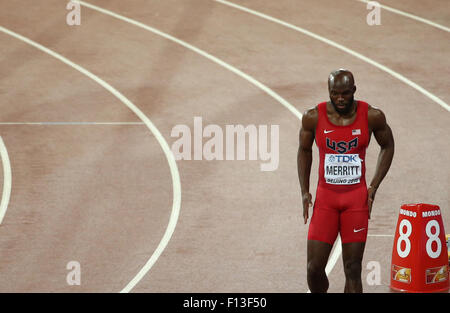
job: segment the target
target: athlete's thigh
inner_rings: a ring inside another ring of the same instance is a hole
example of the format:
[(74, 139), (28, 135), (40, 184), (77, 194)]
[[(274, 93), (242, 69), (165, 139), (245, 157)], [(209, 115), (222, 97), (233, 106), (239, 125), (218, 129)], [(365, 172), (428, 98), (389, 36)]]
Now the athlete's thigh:
[(340, 230), (339, 230), (341, 237), (343, 243), (366, 242), (368, 230), (368, 210), (363, 209), (361, 210), (344, 210), (340, 215)]
[(339, 217), (340, 213), (338, 208), (336, 205), (339, 195), (339, 194), (319, 185), (317, 189), (313, 212), (309, 227), (308, 236), (308, 240), (315, 240), (327, 243), (333, 245), (339, 232)]
[(310, 223), (308, 233), (308, 240), (314, 240), (323, 242), (333, 246), (339, 232), (339, 211), (333, 209), (329, 209), (317, 207), (315, 207), (313, 213)]
[(343, 243), (358, 242), (365, 242), (367, 237), (369, 213), (367, 203), (367, 190), (365, 186), (364, 186), (347, 193), (343, 194), (341, 198), (343, 202), (343, 209), (340, 215), (340, 230), (341, 238)]

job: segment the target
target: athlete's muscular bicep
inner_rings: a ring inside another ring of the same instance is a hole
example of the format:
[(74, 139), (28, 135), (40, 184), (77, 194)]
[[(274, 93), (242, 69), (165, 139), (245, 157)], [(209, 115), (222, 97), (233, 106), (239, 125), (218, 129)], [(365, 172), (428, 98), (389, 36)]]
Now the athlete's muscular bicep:
[(299, 146), (297, 158), (298, 172), (300, 185), (302, 190), (302, 194), (309, 192), (309, 181), (312, 159), (312, 146), (314, 142), (315, 133), (315, 129), (317, 122), (317, 118), (318, 118), (316, 109), (310, 109), (303, 115), (302, 120), (302, 124), (299, 135)]
[(315, 132), (315, 128), (317, 123), (318, 115), (317, 109), (313, 108), (305, 112), (302, 117), (302, 125), (300, 131), (299, 138), (300, 144), (300, 148), (307, 151), (312, 150), (312, 146), (314, 142)]
[(386, 121), (386, 117), (382, 111), (374, 108), (370, 108), (368, 113), (369, 125), (377, 141), (381, 148), (379, 153), (377, 165), (375, 173), (370, 186), (376, 190), (387, 173), (390, 167), (393, 158), (394, 152), (394, 139), (393, 134), (391, 129)]
[(394, 146), (394, 140), (391, 128), (387, 123), (386, 118), (384, 114), (381, 110), (372, 108), (369, 111), (369, 125), (372, 130), (373, 134), (378, 143), (382, 148), (385, 147)]
[(302, 121), (302, 126), (300, 130), (299, 137), (299, 149), (306, 151), (312, 151), (312, 147), (314, 142), (314, 138), (315, 134), (313, 129), (310, 129), (304, 126), (304, 124)]

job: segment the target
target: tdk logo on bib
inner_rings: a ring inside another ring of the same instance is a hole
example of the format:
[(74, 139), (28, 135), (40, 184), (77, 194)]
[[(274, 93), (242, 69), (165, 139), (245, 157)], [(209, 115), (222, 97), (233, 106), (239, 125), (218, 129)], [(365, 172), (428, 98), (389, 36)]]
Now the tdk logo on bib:
[(345, 185), (356, 184), (360, 182), (362, 168), (361, 165), (361, 160), (358, 154), (348, 154), (344, 155), (340, 154), (325, 154), (324, 174), (326, 183), (338, 185)]
[(335, 161), (344, 163), (353, 162), (357, 162), (359, 158), (358, 154), (344, 155), (336, 155), (330, 154), (329, 159), (330, 162), (335, 162)]

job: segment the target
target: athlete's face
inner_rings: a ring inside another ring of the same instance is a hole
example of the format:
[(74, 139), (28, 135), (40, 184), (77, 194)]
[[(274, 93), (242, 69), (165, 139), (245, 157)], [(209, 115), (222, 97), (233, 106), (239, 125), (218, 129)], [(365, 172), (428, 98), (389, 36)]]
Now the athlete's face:
[(329, 94), (331, 102), (338, 113), (343, 114), (349, 113), (351, 111), (354, 100), (354, 95), (356, 88), (354, 84), (353, 79), (347, 76), (341, 77), (334, 77), (330, 79), (329, 84)]

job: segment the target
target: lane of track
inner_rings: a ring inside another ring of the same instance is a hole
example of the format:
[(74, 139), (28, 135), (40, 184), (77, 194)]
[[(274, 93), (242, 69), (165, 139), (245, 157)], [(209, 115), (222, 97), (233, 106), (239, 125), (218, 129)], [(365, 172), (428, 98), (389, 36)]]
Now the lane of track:
[(360, 53), (346, 47), (336, 42), (305, 29), (284, 21), (262, 13), (234, 3), (226, 0), (213, 0), (215, 1), (236, 9), (240, 10), (278, 24), (296, 31), (320, 41), (328, 45), (332, 46), (361, 60), (369, 64), (374, 66), (401, 81), (407, 85), (415, 89), (445, 109), (450, 112), (450, 105), (449, 105), (441, 99), (421, 86), (388, 67)]
[[(81, 5), (107, 15), (144, 29), (167, 39), (183, 46), (188, 49), (193, 51), (221, 66), (234, 73), (258, 87), (285, 107), (301, 121), (302, 114), (291, 104), (272, 90), (249, 75), (243, 72), (231, 65), (210, 54), (175, 37), (165, 33), (157, 29), (137, 21), (103, 8), (94, 5), (84, 1), (78, 1)], [(139, 273), (121, 292), (129, 292), (147, 273), (155, 262), (157, 260), (149, 260), (149, 262), (143, 267)], [(326, 270), (328, 275), (331, 272), (336, 262), (342, 251), (341, 245), (338, 242), (332, 252), (330, 259), (330, 263)]]
[(0, 25), (0, 31), (19, 40), (20, 40), (57, 59), (76, 70), (80, 72), (100, 85), (112, 94), (130, 109), (134, 113), (138, 116), (156, 138), (162, 149), (167, 159), (170, 169), (173, 187), (173, 202), (169, 222), (165, 232), (160, 242), (148, 261), (138, 273), (127, 285), (121, 292), (129, 292), (153, 265), (167, 245), (176, 227), (181, 206), (181, 187), (180, 178), (177, 165), (171, 150), (168, 144), (162, 135), (146, 115), (121, 93), (112, 86), (91, 72), (50, 49), (32, 40), (10, 30)]
[[(378, 2), (380, 5), (380, 7), (388, 11), (392, 12), (401, 16), (409, 18), (414, 20), (428, 25), (447, 32), (450, 32), (450, 28), (440, 24), (416, 15), (388, 6)], [(368, 4), (369, 3), (374, 1), (366, 0), (355, 0), (357, 1)]]

